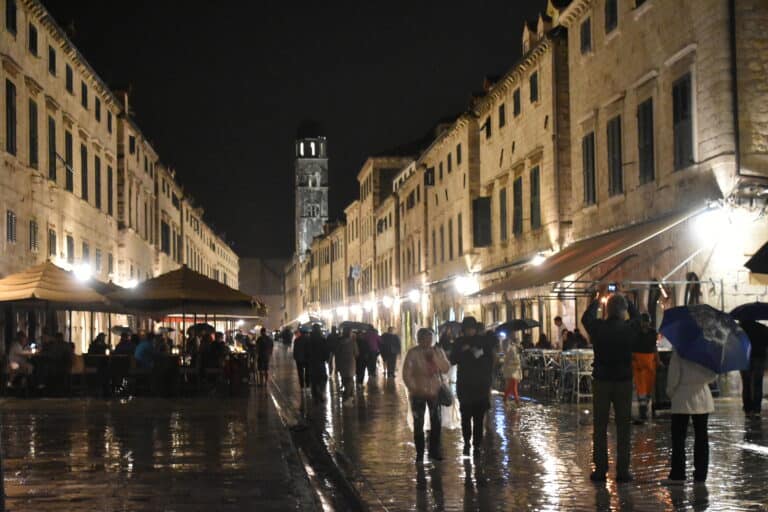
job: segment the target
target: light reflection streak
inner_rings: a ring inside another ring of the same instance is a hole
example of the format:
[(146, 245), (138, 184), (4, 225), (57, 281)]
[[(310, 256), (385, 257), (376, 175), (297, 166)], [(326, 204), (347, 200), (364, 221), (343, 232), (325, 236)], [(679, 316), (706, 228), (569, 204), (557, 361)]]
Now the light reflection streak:
[[(546, 436), (548, 424), (552, 419), (547, 420), (541, 411), (530, 414), (529, 424), (525, 430), (525, 434), (521, 436), (537, 455), (539, 464), (543, 471), (542, 475), (536, 475), (541, 484), (542, 494), (550, 501), (543, 510), (559, 510), (559, 497), (560, 491), (557, 479), (557, 472), (558, 458), (552, 447), (557, 445), (556, 436)], [(524, 429), (521, 428), (521, 435)]]

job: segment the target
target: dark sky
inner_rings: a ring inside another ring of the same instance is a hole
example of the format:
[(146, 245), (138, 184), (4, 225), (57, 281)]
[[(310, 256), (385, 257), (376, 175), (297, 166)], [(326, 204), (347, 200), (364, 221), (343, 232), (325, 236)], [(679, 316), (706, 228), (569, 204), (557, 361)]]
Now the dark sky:
[(298, 125), (306, 118), (323, 122), (329, 143), (331, 216), (341, 217), (344, 208), (357, 194), (356, 174), (365, 157), (422, 137), (437, 120), (466, 109), (471, 92), (481, 90), (483, 76), (502, 74), (519, 58), (523, 20), (534, 19), (546, 4), (545, 0), (485, 0), (470, 2), (403, 1), (337, 2), (253, 1), (164, 1), (42, 0), (62, 27), (75, 23), (74, 42), (105, 81), (113, 86), (130, 84), (137, 121), (166, 164), (176, 168), (178, 179), (206, 210), (206, 219), (227, 236), (241, 256), (290, 255), (293, 242), (292, 174), (293, 142)]

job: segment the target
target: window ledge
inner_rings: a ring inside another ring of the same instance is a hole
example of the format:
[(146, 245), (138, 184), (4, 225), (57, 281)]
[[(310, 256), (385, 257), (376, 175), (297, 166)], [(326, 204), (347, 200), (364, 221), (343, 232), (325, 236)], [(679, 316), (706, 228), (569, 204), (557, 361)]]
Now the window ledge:
[(616, 203), (623, 202), (626, 198), (626, 191), (622, 191), (622, 192), (608, 197), (604, 202), (605, 207), (606, 206), (610, 206)]
[(635, 7), (633, 14), (634, 19), (637, 20), (644, 14), (652, 8), (653, 4), (653, 0), (646, 0), (645, 3), (638, 7)]
[(612, 30), (612, 31), (605, 35), (604, 42), (604, 44), (608, 44), (614, 39), (618, 37), (619, 37), (621, 30), (617, 27)]

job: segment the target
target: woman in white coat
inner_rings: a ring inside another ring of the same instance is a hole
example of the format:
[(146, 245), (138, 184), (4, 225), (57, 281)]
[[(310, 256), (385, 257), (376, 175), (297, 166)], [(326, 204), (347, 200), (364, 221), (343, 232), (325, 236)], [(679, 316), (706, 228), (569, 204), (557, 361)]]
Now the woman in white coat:
[(681, 358), (675, 350), (672, 355), (668, 370), (667, 393), (671, 400), (671, 435), (672, 439), (671, 470), (668, 478), (665, 483), (673, 485), (682, 485), (685, 481), (685, 444), (689, 421), (692, 420), (694, 431), (694, 482), (701, 483), (706, 481), (709, 457), (708, 429), (707, 425), (709, 413), (714, 412), (714, 402), (708, 385), (716, 378), (716, 373), (700, 365)]

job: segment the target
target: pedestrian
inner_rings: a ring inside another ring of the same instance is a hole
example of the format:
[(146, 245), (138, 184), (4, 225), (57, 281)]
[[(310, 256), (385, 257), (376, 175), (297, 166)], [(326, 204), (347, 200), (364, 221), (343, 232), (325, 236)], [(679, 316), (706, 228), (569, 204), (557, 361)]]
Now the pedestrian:
[(515, 339), (511, 337), (504, 355), (503, 371), (503, 375), (506, 380), (506, 388), (504, 394), (504, 402), (507, 403), (510, 395), (514, 397), (516, 405), (520, 406), (520, 400), (519, 395), (518, 384), (522, 377), (521, 361), (518, 347)]
[(743, 410), (746, 415), (759, 417), (761, 413), (761, 405), (763, 397), (763, 380), (766, 364), (766, 346), (768, 342), (768, 327), (755, 321), (741, 321), (740, 324), (750, 339), (751, 348), (748, 368), (740, 372), (742, 381), (742, 396)]
[(589, 335), (594, 348), (593, 377), (593, 456), (594, 470), (590, 476), (591, 481), (604, 482), (608, 468), (607, 443), (607, 431), (611, 405), (613, 406), (617, 435), (616, 482), (628, 482), (632, 480), (630, 470), (632, 383), (632, 351), (640, 334), (640, 328), (636, 321), (636, 312), (633, 306), (630, 322), (626, 319), (630, 306), (622, 294), (612, 294), (606, 303), (607, 319), (597, 319), (597, 311), (601, 303), (598, 294), (582, 316), (582, 322)]
[(639, 417), (635, 424), (641, 424), (648, 420), (648, 408), (655, 384), (657, 366), (659, 362), (657, 347), (657, 334), (650, 324), (650, 316), (644, 313), (640, 317), (640, 328), (641, 332), (632, 353), (632, 364), (635, 387), (638, 398), (638, 407)]
[(563, 350), (565, 350), (564, 345), (565, 347), (566, 338), (564, 337), (565, 333), (564, 331), (568, 331), (569, 330), (565, 327), (561, 316), (556, 316), (553, 321), (555, 326), (556, 340), (555, 340), (557, 347), (563, 347)]
[(487, 411), (490, 407), (490, 394), (496, 359), (496, 350), (494, 341), (487, 336), (483, 336), (478, 333), (479, 325), (473, 316), (466, 316), (462, 322), (462, 336), (456, 339), (450, 358), (450, 362), (457, 366), (457, 376), (456, 389), (460, 407), (461, 422), (464, 445), (463, 454), (469, 457), (471, 445), (475, 454), (480, 454), (484, 431), (484, 418)]
[(268, 336), (266, 328), (262, 327), (260, 333), (259, 337), (256, 341), (257, 369), (257, 385), (265, 386), (268, 382), (269, 366), (274, 346), (273, 340)]
[(376, 329), (369, 329), (365, 337), (368, 347), (367, 368), (369, 379), (369, 383), (375, 382), (375, 379), (377, 375), (377, 366), (378, 360), (381, 350), (381, 337)]
[(88, 355), (105, 355), (108, 348), (106, 342), (106, 337), (105, 333), (101, 332), (94, 339), (91, 343), (88, 348)]
[(438, 396), (440, 388), (443, 383), (441, 375), (447, 373), (451, 365), (441, 347), (433, 346), (434, 333), (430, 329), (422, 328), (417, 331), (417, 346), (410, 349), (406, 355), (403, 366), (403, 380), (408, 391), (413, 419), (414, 442), (416, 450), (416, 462), (422, 462), (425, 448), (424, 422), (425, 418), (425, 409), (429, 411), (430, 419), (429, 446), (429, 458), (435, 460), (442, 460), (440, 441), (441, 427), (441, 414)]
[(369, 347), (366, 338), (366, 332), (356, 332), (356, 343), (358, 349), (356, 359), (356, 381), (358, 386), (362, 385), (364, 380), (366, 371), (368, 367), (369, 353)]
[(381, 353), (385, 366), (386, 376), (389, 378), (394, 378), (396, 374), (396, 367), (397, 359), (401, 352), (401, 342), (399, 337), (395, 333), (395, 328), (390, 326), (385, 334), (381, 338)]
[(704, 483), (707, 477), (709, 457), (708, 426), (708, 417), (714, 410), (714, 403), (709, 385), (716, 377), (715, 373), (705, 367), (681, 358), (674, 350), (668, 368), (667, 393), (671, 401), (671, 435), (672, 439), (671, 470), (668, 478), (663, 483), (670, 485), (681, 485), (685, 483), (686, 460), (685, 445), (689, 421), (693, 422), (694, 434), (694, 483)]
[(340, 337), (336, 326), (332, 326), (331, 331), (326, 338), (327, 346), (329, 352), (328, 367), (328, 371), (333, 381), (334, 371), (335, 355), (336, 349), (340, 341)]
[(335, 361), (335, 366), (341, 377), (342, 389), (342, 401), (349, 404), (354, 391), (354, 381), (356, 362), (358, 352), (357, 339), (357, 335), (355, 331), (350, 332), (350, 328), (346, 328), (343, 333), (336, 348)]
[(140, 340), (135, 350), (134, 357), (137, 367), (143, 369), (150, 369), (154, 367), (155, 347), (152, 339), (148, 336), (146, 332), (142, 330), (140, 333)]
[(281, 332), (281, 339), (285, 348), (287, 349), (290, 348), (293, 340), (293, 333), (289, 327), (285, 327)]
[(298, 334), (293, 343), (293, 356), (297, 370), (299, 382), (299, 386), (302, 391), (309, 388), (310, 384), (307, 366), (308, 347), (309, 337), (306, 333), (298, 330)]
[(322, 402), (325, 397), (325, 388), (328, 378), (326, 363), (327, 364), (329, 357), (329, 352), (326, 339), (323, 335), (319, 324), (313, 324), (307, 347), (307, 365), (311, 387), (311, 392), (313, 400), (316, 404)]

